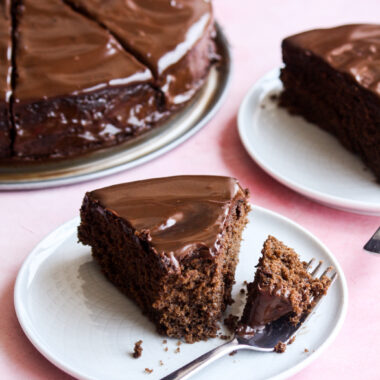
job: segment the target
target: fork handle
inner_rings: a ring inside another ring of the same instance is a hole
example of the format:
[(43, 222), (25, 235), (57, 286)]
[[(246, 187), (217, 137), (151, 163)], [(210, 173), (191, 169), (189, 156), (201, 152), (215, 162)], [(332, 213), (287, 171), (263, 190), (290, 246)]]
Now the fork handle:
[(245, 347), (239, 344), (237, 339), (236, 338), (202, 355), (196, 359), (184, 366), (173, 372), (169, 375), (160, 380), (183, 380), (187, 379), (194, 374), (204, 367), (218, 359), (223, 356), (231, 352), (239, 349)]

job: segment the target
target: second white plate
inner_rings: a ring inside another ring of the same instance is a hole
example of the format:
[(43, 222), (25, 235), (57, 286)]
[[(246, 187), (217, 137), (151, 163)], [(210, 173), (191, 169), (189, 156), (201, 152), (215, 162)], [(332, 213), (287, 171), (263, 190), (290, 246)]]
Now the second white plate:
[(259, 166), (278, 181), (296, 191), (316, 201), (328, 206), (351, 212), (380, 216), (380, 186), (376, 181), (374, 175), (367, 169), (360, 159), (342, 147), (336, 138), (300, 117), (291, 115), (284, 109), (278, 107), (277, 102), (272, 100), (272, 96), (280, 93), (282, 89), (282, 84), (279, 78), (279, 70), (277, 69), (267, 74), (254, 85), (246, 96), (240, 108), (238, 118), (238, 127), (241, 140), (247, 151)]
[[(39, 351), (59, 368), (80, 379), (135, 380), (147, 379), (144, 369), (149, 368), (155, 370), (149, 378), (159, 379), (211, 349), (225, 342), (217, 338), (194, 344), (181, 344), (179, 353), (175, 353), (177, 340), (169, 339), (163, 345), (163, 338), (157, 334), (153, 325), (129, 299), (124, 296), (106, 280), (91, 257), (90, 249), (77, 242), (78, 217), (57, 229), (41, 242), (28, 257), (19, 273), (15, 288), (15, 308), (20, 323), (27, 336)], [(194, 380), (223, 379), (257, 380), (272, 379), (283, 379), (299, 371), (315, 359), (333, 340), (342, 325), (347, 309), (347, 289), (344, 275), (337, 261), (324, 245), (302, 227), (279, 215), (258, 207), (254, 207), (249, 216), (250, 222), (245, 231), (232, 295), (236, 301), (227, 313), (241, 313), (245, 297), (239, 293), (244, 281), (252, 281), (262, 245), (268, 234), (272, 234), (298, 251), (304, 260), (308, 261), (313, 257), (335, 267), (339, 276), (316, 312), (298, 334), (296, 340), (283, 354), (242, 351), (236, 355), (222, 358), (194, 376)], [(143, 356), (137, 360), (132, 358), (130, 354), (136, 341), (143, 339)], [(310, 352), (304, 353), (306, 347)]]

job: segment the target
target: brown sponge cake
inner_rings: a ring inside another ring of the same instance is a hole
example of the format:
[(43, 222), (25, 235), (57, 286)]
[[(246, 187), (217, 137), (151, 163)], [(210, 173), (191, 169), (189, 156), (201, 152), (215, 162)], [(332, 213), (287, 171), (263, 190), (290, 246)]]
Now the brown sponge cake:
[(281, 72), (281, 79), (284, 85), (284, 91), (279, 102), (293, 113), (302, 115), (308, 120), (336, 136), (347, 149), (359, 155), (364, 162), (374, 173), (380, 181), (380, 25), (359, 24), (361, 25), (346, 25), (329, 29), (317, 29), (291, 36), (283, 40), (282, 45), (283, 58), (285, 65)]
[(331, 281), (327, 276), (323, 276), (321, 279), (312, 277), (306, 269), (307, 263), (300, 260), (298, 254), (292, 249), (288, 247), (273, 236), (269, 236), (265, 242), (262, 251), (262, 255), (259, 260), (256, 271), (254, 281), (248, 285), (248, 292), (246, 305), (240, 323), (240, 332), (244, 333), (251, 328), (255, 328), (273, 322), (282, 317), (286, 317), (290, 322), (295, 324), (299, 322), (302, 317), (308, 313), (314, 305), (314, 301), (326, 293)]
[(215, 337), (221, 313), (231, 301), (231, 290), (237, 263), (242, 231), (247, 222), (247, 214), (250, 208), (248, 201), (248, 192), (242, 189), (237, 180), (228, 177), (208, 176), (179, 176), (146, 180), (116, 185), (86, 193), (81, 210), (81, 222), (78, 232), (80, 242), (92, 246), (92, 253), (107, 278), (120, 290), (136, 302), (141, 309), (156, 325), (159, 332), (177, 338), (183, 337), (189, 342)]

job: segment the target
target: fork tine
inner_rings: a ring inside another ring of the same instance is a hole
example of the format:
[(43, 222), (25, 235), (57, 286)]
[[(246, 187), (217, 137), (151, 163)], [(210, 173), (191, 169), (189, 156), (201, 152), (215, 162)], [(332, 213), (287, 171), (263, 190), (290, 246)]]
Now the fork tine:
[(315, 258), (312, 258), (308, 263), (306, 267), (306, 270), (309, 270), (314, 262), (315, 260)]
[(331, 282), (330, 286), (331, 286), (338, 276), (337, 272), (334, 272), (331, 278)]
[[(326, 269), (322, 274), (320, 277), (320, 279), (324, 276), (326, 276), (332, 269), (331, 265), (330, 267), (326, 268)], [(336, 273), (335, 271), (334, 276)]]
[(311, 273), (311, 276), (314, 277), (315, 277), (318, 272), (319, 271), (321, 267), (323, 262), (321, 261), (320, 260), (318, 264), (315, 268)]

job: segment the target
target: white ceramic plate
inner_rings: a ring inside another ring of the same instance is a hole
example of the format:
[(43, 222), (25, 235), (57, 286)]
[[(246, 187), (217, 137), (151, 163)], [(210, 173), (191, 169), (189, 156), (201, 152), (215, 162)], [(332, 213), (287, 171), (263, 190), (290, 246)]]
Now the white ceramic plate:
[[(76, 229), (79, 222), (77, 218), (63, 225), (48, 236), (31, 252), (20, 270), (15, 287), (15, 308), (20, 323), (27, 336), (39, 351), (59, 368), (80, 379), (135, 380), (146, 379), (145, 368), (153, 369), (150, 379), (158, 379), (225, 341), (215, 339), (190, 345), (182, 344), (179, 353), (175, 353), (177, 339), (168, 339), (168, 344), (163, 344), (163, 337), (156, 333), (154, 327), (133, 303), (106, 281), (91, 258), (90, 249), (77, 243)], [(279, 215), (258, 207), (253, 207), (250, 216), (250, 222), (245, 231), (233, 294), (236, 301), (231, 312), (235, 313), (242, 308), (244, 298), (239, 292), (245, 279), (251, 282), (262, 245), (268, 234), (272, 234), (298, 251), (306, 261), (313, 257), (337, 268), (339, 276), (315, 314), (299, 333), (295, 341), (284, 354), (244, 352), (222, 358), (193, 377), (198, 380), (239, 378), (240, 380), (283, 379), (299, 371), (316, 358), (333, 340), (342, 326), (347, 307), (347, 289), (344, 275), (337, 261), (327, 248), (302, 227)], [(134, 343), (143, 339), (143, 356), (136, 360), (130, 356)], [(158, 365), (161, 359), (165, 365)], [(303, 352), (306, 347), (310, 353)]]
[(240, 108), (238, 118), (238, 127), (241, 140), (247, 151), (259, 166), (278, 181), (296, 191), (325, 205), (351, 212), (374, 215), (380, 215), (380, 184), (376, 183), (374, 175), (367, 169), (359, 158), (342, 147), (334, 137), (300, 117), (291, 115), (284, 109), (278, 107), (277, 102), (270, 99), (272, 95), (279, 94), (282, 89), (282, 84), (279, 78), (279, 69), (270, 72), (257, 82), (247, 94)]

